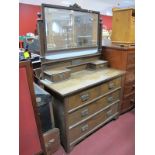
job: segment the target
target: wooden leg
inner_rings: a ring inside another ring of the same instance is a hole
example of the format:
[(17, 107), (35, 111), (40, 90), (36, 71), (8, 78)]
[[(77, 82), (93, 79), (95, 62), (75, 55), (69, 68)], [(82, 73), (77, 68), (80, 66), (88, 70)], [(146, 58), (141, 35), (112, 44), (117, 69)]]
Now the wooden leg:
[(69, 146), (66, 151), (68, 153), (69, 153), (73, 150), (74, 146)]
[(119, 115), (117, 115), (112, 119), (117, 120), (119, 117)]

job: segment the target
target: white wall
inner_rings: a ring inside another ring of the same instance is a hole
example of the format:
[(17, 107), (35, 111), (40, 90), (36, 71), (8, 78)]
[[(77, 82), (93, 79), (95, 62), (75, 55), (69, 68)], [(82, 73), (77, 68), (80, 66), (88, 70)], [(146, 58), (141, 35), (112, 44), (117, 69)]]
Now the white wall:
[(75, 3), (76, 3), (82, 7), (82, 8), (90, 10), (99, 11), (103, 14), (108, 15), (112, 15), (112, 10), (111, 12), (112, 7), (117, 7), (115, 6), (123, 7), (127, 7), (134, 6), (134, 1), (136, 0), (19, 0), (20, 3), (25, 3), (30, 4), (39, 5), (43, 3), (50, 4), (66, 6), (73, 5)]

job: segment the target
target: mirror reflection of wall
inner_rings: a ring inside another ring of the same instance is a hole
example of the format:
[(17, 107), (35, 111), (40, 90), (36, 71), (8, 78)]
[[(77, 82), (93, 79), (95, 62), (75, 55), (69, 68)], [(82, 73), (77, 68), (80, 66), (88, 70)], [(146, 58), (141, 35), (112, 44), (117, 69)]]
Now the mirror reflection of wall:
[(47, 46), (47, 50), (59, 50), (76, 48), (87, 47), (97, 47), (98, 26), (98, 14), (84, 12), (80, 12), (71, 10), (60, 9), (50, 8), (45, 8), (45, 14), (46, 34)]

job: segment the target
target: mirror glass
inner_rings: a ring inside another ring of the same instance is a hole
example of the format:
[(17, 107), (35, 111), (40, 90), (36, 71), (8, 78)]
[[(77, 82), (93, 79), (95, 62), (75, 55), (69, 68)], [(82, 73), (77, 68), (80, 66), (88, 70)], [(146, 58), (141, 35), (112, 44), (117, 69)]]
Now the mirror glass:
[(45, 7), (44, 13), (45, 19), (45, 29), (46, 35), (47, 51), (62, 50), (73, 49), (86, 48), (97, 47), (98, 43), (98, 14), (96, 13), (92, 13), (76, 11), (64, 9), (60, 9)]

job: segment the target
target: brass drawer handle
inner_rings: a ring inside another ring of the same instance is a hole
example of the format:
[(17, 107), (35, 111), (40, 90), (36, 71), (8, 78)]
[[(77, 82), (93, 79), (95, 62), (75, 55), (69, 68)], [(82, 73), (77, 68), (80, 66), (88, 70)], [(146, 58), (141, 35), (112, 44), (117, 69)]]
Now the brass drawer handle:
[(110, 84), (109, 82), (109, 89), (113, 89), (115, 87), (115, 83), (111, 82)]
[(110, 110), (106, 113), (108, 117), (112, 115), (112, 109)]
[(89, 98), (89, 94), (87, 94), (89, 93), (85, 94), (80, 97), (83, 102), (88, 100)]
[(83, 132), (87, 130), (88, 130), (88, 124), (85, 125), (81, 127), (81, 131)]
[(87, 115), (88, 115), (88, 109), (83, 109), (85, 110), (81, 111), (81, 116), (83, 117)]
[(107, 100), (109, 104), (110, 103), (113, 101), (113, 96), (110, 96), (110, 98), (109, 96)]

